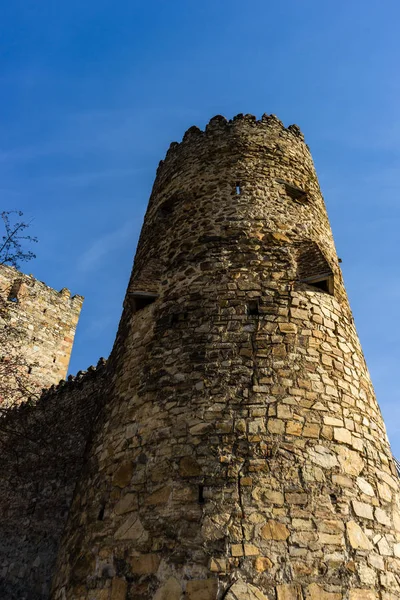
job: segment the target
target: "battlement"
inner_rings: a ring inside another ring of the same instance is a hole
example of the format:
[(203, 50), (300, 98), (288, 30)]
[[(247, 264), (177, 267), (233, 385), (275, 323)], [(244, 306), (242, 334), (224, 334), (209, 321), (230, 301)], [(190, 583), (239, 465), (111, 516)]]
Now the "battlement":
[[(203, 131), (198, 126), (191, 126), (184, 134), (181, 142), (172, 141), (166, 155), (166, 159), (172, 156), (177, 149), (194, 141), (196, 142), (202, 139), (220, 134), (234, 133), (240, 133), (247, 130), (248, 132), (273, 133), (283, 138), (285, 137), (300, 140), (304, 143), (304, 136), (299, 127), (295, 123), (287, 127), (274, 115), (263, 114), (261, 118), (257, 119), (254, 115), (240, 113), (229, 120), (221, 115), (217, 115), (211, 118)], [(160, 161), (161, 166), (165, 161)]]
[(18, 355), (22, 356), (27, 367), (30, 380), (42, 386), (49, 386), (66, 377), (76, 328), (83, 302), (83, 297), (78, 295), (71, 296), (70, 290), (64, 288), (59, 291), (53, 289), (31, 275), (27, 275), (10, 266), (0, 265), (0, 287), (1, 317), (4, 324), (12, 327), (17, 334), (7, 346), (1, 348), (2, 356), (13, 355)]

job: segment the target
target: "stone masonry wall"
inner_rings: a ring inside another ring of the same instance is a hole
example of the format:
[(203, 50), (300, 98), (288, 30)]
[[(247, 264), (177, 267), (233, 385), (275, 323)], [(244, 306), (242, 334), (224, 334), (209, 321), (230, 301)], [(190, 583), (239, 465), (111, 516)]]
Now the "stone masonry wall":
[[(70, 291), (64, 288), (59, 292), (47, 286), (30, 275), (22, 274), (10, 266), (0, 265), (0, 288), (1, 308), (11, 320), (11, 324), (21, 332), (14, 347), (14, 352), (21, 352), (26, 359), (26, 363), (34, 365), (30, 377), (32, 381), (40, 384), (40, 388), (46, 388), (66, 377), (71, 352), (76, 328), (83, 302), (83, 297), (76, 295), (71, 297)], [(0, 348), (0, 353), (4, 353), (4, 348)]]
[(165, 161), (160, 164), (142, 231), (120, 327), (110, 361), (110, 390), (95, 429), (86, 462), (77, 486), (59, 554), (51, 599), (56, 600), (361, 600), (392, 600), (400, 598), (400, 487), (385, 430), (353, 322), (324, 204), (309, 151), (297, 126), (285, 128), (276, 117), (239, 116), (229, 122), (220, 116), (211, 120), (204, 132), (191, 127), (180, 144), (172, 144)]
[(3, 600), (47, 600), (60, 537), (64, 526), (77, 477), (81, 468), (85, 446), (98, 408), (105, 379), (105, 368), (102, 362), (97, 369), (92, 368), (46, 392), (35, 406), (25, 404), (12, 410), (0, 419), (0, 445), (1, 451), (0, 474), (0, 596)]

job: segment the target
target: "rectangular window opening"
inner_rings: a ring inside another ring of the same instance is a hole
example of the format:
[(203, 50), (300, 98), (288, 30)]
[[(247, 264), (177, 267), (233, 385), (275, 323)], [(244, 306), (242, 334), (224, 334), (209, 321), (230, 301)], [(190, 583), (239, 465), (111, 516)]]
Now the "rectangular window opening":
[(306, 191), (284, 180), (280, 179), (276, 179), (277, 182), (285, 186), (285, 190), (287, 195), (293, 200), (300, 203), (307, 202), (309, 199)]
[(303, 280), (303, 283), (306, 283), (311, 286), (331, 295), (334, 295), (334, 281), (333, 276), (329, 276), (322, 279), (312, 280), (311, 278)]
[(9, 292), (8, 297), (8, 301), (15, 303), (19, 303), (19, 294), (21, 289), (22, 283), (22, 281), (18, 280), (16, 280), (13, 284)]
[(134, 313), (135, 313), (145, 308), (154, 302), (158, 298), (158, 294), (150, 292), (146, 292), (138, 291), (136, 292), (128, 293), (128, 297), (132, 308)]
[(248, 302), (247, 309), (247, 314), (250, 316), (255, 316), (259, 315), (259, 307), (258, 300), (252, 300)]
[(237, 181), (236, 184), (236, 195), (241, 195), (241, 188), (240, 181)]

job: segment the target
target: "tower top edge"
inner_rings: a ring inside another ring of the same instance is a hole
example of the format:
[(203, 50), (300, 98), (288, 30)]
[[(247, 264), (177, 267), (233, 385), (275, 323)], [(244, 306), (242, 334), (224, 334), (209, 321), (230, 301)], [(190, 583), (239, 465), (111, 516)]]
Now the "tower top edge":
[(203, 130), (194, 125), (187, 129), (184, 134), (181, 142), (172, 141), (166, 154), (166, 158), (178, 148), (190, 141), (195, 141), (201, 138), (220, 133), (225, 133), (237, 131), (244, 128), (248, 130), (255, 129), (255, 131), (265, 129), (274, 130), (278, 134), (284, 132), (300, 141), (304, 142), (304, 136), (298, 125), (294, 124), (285, 127), (282, 121), (274, 114), (269, 115), (264, 113), (260, 119), (251, 114), (245, 114), (239, 113), (230, 120), (221, 115), (217, 115), (211, 118)]

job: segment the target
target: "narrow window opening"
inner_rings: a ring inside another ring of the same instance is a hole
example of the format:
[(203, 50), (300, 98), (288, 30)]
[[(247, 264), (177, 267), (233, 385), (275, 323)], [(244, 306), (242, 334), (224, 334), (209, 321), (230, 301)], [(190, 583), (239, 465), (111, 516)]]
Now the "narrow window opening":
[(98, 521), (103, 521), (104, 517), (105, 507), (103, 504), (100, 509), (98, 515)]
[(252, 300), (248, 302), (247, 309), (247, 314), (250, 316), (255, 316), (259, 315), (259, 305), (257, 300)]
[(200, 504), (204, 504), (205, 503), (204, 492), (204, 487), (201, 483), (198, 488), (198, 501)]
[(302, 282), (307, 284), (325, 293), (332, 295), (334, 295), (334, 278), (332, 274), (323, 278), (314, 278), (312, 277), (303, 279)]
[(22, 281), (18, 280), (16, 280), (13, 284), (9, 292), (8, 297), (8, 301), (15, 303), (19, 303), (19, 294), (21, 289), (22, 283)]
[(27, 371), (29, 375), (30, 374), (32, 373), (32, 367), (28, 367)]
[(307, 193), (302, 189), (294, 185), (293, 185), (286, 181), (281, 179), (276, 179), (277, 182), (285, 186), (285, 190), (287, 195), (293, 200), (300, 203), (307, 202), (309, 199)]
[(56, 362), (56, 358), (54, 356), (53, 361), (54, 364)]
[(148, 292), (137, 291), (137, 292), (128, 293), (128, 297), (130, 301), (132, 308), (135, 313), (145, 308), (154, 302), (158, 297), (158, 295), (154, 293)]
[(44, 309), (43, 312), (43, 314), (46, 314), (47, 313), (47, 309)]
[(312, 284), (310, 284), (317, 288), (327, 293), (329, 293), (329, 286), (328, 279), (326, 279), (325, 280), (317, 281)]
[(241, 195), (241, 186), (240, 181), (237, 181), (236, 184), (236, 195)]

